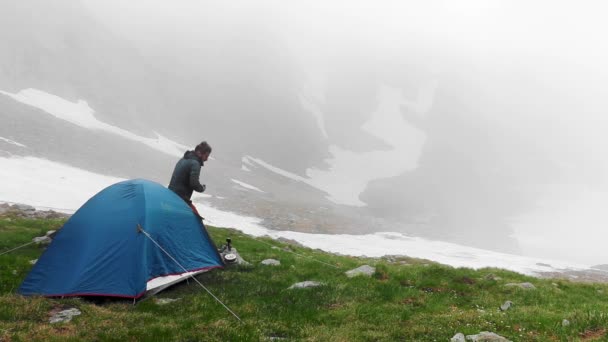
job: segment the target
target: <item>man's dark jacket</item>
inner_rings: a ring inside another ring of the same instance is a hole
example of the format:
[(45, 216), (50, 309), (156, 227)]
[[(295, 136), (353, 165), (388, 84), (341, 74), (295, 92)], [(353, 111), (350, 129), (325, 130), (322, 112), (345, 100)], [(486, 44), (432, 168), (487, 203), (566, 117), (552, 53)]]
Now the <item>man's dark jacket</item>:
[(192, 151), (186, 151), (183, 158), (178, 161), (173, 172), (169, 186), (169, 188), (177, 194), (183, 199), (188, 202), (190, 201), (193, 191), (201, 192), (205, 191), (205, 185), (202, 185), (199, 180), (200, 172), (204, 162)]

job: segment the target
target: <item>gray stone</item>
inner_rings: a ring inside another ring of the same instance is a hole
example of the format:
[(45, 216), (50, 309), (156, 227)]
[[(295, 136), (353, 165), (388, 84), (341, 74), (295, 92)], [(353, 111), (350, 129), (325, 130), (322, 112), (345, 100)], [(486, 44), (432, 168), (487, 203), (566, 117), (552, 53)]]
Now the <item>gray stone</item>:
[(279, 237), (277, 240), (281, 242), (300, 247), (303, 247), (303, 245), (297, 241), (295, 240), (282, 237)]
[(235, 247), (231, 247), (230, 251), (226, 250), (220, 253), (224, 261), (226, 261), (227, 260), (223, 257), (228, 254), (233, 254), (236, 256), (236, 260), (234, 262), (224, 262), (228, 265), (234, 264), (241, 265), (250, 265), (250, 263), (244, 260), (240, 255)]
[(289, 287), (288, 289), (293, 289), (308, 288), (321, 286), (324, 284), (314, 281), (306, 281), (302, 282), (296, 283)]
[(155, 296), (155, 300), (154, 300), (157, 305), (164, 305), (177, 301), (178, 301), (182, 298), (173, 299), (169, 298), (156, 298)]
[(29, 263), (32, 265), (36, 264), (36, 263), (38, 259), (32, 259), (34, 260), (30, 260)]
[(51, 243), (52, 240), (48, 237), (47, 236), (44, 236), (40, 237), (35, 237), (33, 240), (33, 242), (40, 244), (47, 244)]
[(563, 327), (566, 327), (570, 325), (570, 321), (566, 319), (563, 319), (562, 324)]
[(504, 337), (503, 337), (492, 332), (480, 332), (479, 334), (475, 335), (468, 335), (466, 336), (466, 340), (470, 341), (481, 342), (512, 342)]
[(279, 266), (281, 264), (279, 260), (271, 259), (266, 259), (261, 262), (262, 265), (277, 266)]
[(505, 311), (509, 309), (513, 304), (514, 303), (510, 301), (506, 301), (505, 303), (500, 306), (500, 310), (503, 311)]
[(71, 308), (71, 309), (64, 310), (57, 313), (50, 318), (49, 322), (52, 324), (56, 323), (69, 322), (73, 317), (82, 314), (79, 310), (75, 308)]
[(528, 282), (523, 282), (525, 283), (511, 283), (505, 284), (505, 286), (510, 287), (518, 287), (524, 289), (536, 289), (536, 287), (532, 284)]
[(22, 204), (15, 204), (11, 206), (11, 209), (24, 212), (33, 212), (37, 210), (32, 206), (23, 204)]
[(344, 273), (350, 278), (361, 275), (369, 277), (374, 274), (375, 270), (375, 268), (368, 265), (364, 265)]
[(488, 274), (485, 278), (486, 280), (490, 280), (497, 281), (501, 280), (503, 278), (493, 275), (495, 274)]
[(450, 341), (451, 342), (465, 342), (465, 337), (463, 333), (458, 333), (452, 337)]

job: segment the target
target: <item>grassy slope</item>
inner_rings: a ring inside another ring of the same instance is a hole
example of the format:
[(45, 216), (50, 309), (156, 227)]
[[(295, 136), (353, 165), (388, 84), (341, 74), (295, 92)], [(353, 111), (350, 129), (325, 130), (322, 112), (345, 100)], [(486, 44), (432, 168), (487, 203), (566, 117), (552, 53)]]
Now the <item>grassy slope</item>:
[[(229, 235), (243, 257), (252, 263), (251, 267), (234, 266), (200, 275), (198, 279), (243, 319), (241, 324), (193, 281), (181, 283), (155, 296), (181, 299), (166, 305), (159, 305), (153, 300), (144, 300), (135, 305), (128, 301), (108, 301), (101, 304), (79, 299), (22, 298), (14, 292), (31, 267), (29, 260), (37, 258), (43, 249), (33, 245), (0, 257), (0, 341), (150, 340), (253, 341), (281, 338), (285, 340), (332, 341), (448, 341), (455, 333), (476, 334), (482, 331), (492, 331), (515, 341), (569, 341), (598, 339), (605, 340), (608, 326), (608, 284), (582, 284), (559, 280), (541, 280), (498, 269), (457, 269), (424, 261), (405, 258), (401, 260), (366, 259), (332, 255), (304, 248), (290, 246), (271, 240), (257, 240), (235, 231), (210, 227), (210, 233), (219, 244)], [(62, 220), (29, 220), (0, 217), (0, 252), (27, 242), (61, 225)], [(48, 321), (51, 311), (75, 306), (83, 313), (70, 322), (50, 325)], [(378, 269), (373, 277), (347, 278), (343, 272), (364, 264), (373, 265)], [(322, 287), (298, 290), (287, 290), (291, 284), (311, 279), (325, 283)], [(267, 243), (292, 250), (320, 261), (338, 265), (338, 269), (271, 247)], [(538, 288), (530, 291), (505, 286), (506, 282), (532, 282)], [(281, 260), (281, 266), (265, 266), (258, 264), (267, 257)], [(505, 313), (497, 308), (507, 300), (515, 305)], [(572, 324), (563, 328), (562, 319), (568, 319)], [(502, 278), (495, 281), (489, 274)]]

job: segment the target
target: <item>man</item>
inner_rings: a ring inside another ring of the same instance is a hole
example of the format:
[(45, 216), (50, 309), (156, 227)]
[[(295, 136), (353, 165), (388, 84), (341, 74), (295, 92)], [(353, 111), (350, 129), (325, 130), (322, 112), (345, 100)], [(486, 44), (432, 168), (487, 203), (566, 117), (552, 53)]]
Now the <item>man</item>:
[(169, 188), (184, 200), (192, 209), (195, 214), (202, 220), (202, 218), (193, 204), (191, 198), (193, 191), (200, 192), (204, 192), (206, 188), (205, 184), (201, 184), (199, 179), (201, 168), (208, 159), (212, 149), (206, 141), (204, 141), (196, 146), (194, 151), (186, 151), (183, 158), (178, 161), (174, 169), (169, 186)]

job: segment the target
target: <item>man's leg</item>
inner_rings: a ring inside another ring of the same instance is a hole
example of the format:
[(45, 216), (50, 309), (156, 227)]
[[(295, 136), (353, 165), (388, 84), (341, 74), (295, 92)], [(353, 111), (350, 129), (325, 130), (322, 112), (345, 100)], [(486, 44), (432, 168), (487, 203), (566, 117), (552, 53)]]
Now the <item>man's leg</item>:
[(201, 220), (201, 223), (204, 219), (199, 213), (197, 209), (194, 205), (192, 201), (187, 201), (187, 202), (189, 206), (197, 217)]

